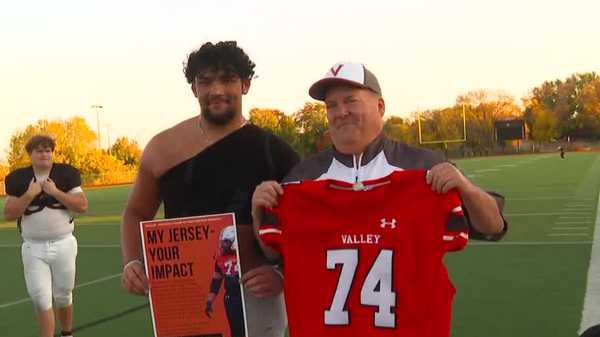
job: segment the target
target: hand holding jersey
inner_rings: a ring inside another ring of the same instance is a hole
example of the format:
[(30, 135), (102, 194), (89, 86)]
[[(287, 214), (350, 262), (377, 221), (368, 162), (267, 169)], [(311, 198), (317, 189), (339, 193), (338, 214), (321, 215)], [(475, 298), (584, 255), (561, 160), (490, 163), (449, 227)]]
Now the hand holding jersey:
[[(294, 336), (364, 336), (374, 332), (378, 336), (414, 336), (433, 337), (448, 336), (450, 322), (451, 302), (454, 291), (443, 263), (444, 253), (462, 249), (468, 241), (468, 226), (461, 208), (458, 194), (454, 189), (443, 195), (433, 193), (425, 181), (425, 172), (421, 170), (395, 172), (388, 176), (374, 181), (364, 181), (365, 190), (355, 191), (350, 183), (331, 180), (308, 181), (287, 184), (277, 206), (269, 210), (259, 231), (260, 237), (267, 246), (282, 254), (285, 274), (285, 291), (288, 310), (290, 334)], [(311, 297), (301, 290), (312, 284)]]
[(33, 177), (30, 182), (28, 188), (26, 192), (26, 196), (30, 198), (31, 200), (41, 193), (43, 189), (42, 190), (42, 186), (41, 182), (36, 181), (35, 177)]
[(58, 194), (59, 196), (60, 190), (57, 189), (56, 185), (53, 180), (49, 177), (44, 181), (40, 183), (43, 191), (48, 194), (56, 198)]
[[(437, 193), (444, 194), (452, 189), (456, 188), (460, 194), (461, 198), (469, 211), (470, 220), (476, 223), (493, 223), (502, 222), (496, 201), (483, 190), (468, 180), (457, 167), (450, 163), (444, 162), (433, 166), (426, 174), (426, 183), (430, 185), (432, 190)], [(263, 211), (263, 209), (277, 206), (278, 199), (283, 193), (283, 189), (281, 185), (275, 181), (265, 181), (257, 186), (252, 198), (252, 207), (255, 231), (257, 233)], [(276, 259), (278, 254), (268, 247), (260, 244), (269, 259)], [(496, 209), (496, 212), (484, 212), (483, 214), (479, 211), (482, 205), (487, 209)], [(485, 221), (477, 221), (482, 217), (486, 217), (491, 219), (485, 219)], [(485, 233), (489, 231), (488, 229), (481, 230), (479, 227), (478, 230)]]
[(493, 196), (474, 184), (466, 177), (462, 173), (459, 169), (450, 163), (447, 162), (434, 165), (427, 173), (427, 183), (431, 185), (433, 191), (440, 193), (445, 193), (454, 188), (458, 190), (465, 208), (468, 212), (470, 224), (479, 232), (484, 234), (489, 233), (493, 234), (498, 232), (498, 228), (502, 229), (504, 222), (499, 209), (503, 206), (503, 197), (496, 200)]

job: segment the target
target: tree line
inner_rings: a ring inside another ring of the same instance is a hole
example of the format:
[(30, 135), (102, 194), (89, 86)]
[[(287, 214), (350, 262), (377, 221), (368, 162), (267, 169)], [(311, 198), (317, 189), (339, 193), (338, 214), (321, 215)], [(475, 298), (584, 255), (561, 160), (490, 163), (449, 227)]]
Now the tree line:
[(135, 174), (141, 155), (141, 150), (137, 142), (126, 137), (120, 137), (107, 149), (101, 149), (97, 147), (97, 135), (88, 125), (83, 117), (75, 117), (65, 120), (40, 120), (33, 124), (29, 125), (24, 129), (15, 131), (11, 137), (7, 154), (7, 163), (0, 166), (0, 180), (3, 180), (8, 172), (21, 167), (28, 166), (31, 162), (24, 146), (33, 135), (40, 134), (51, 135), (55, 140), (56, 145), (53, 158), (55, 162), (68, 163), (79, 169), (82, 175), (83, 183), (89, 185), (131, 182)]
[[(425, 142), (462, 139), (465, 135), (463, 128), (463, 113), (466, 126), (466, 140), (457, 146), (467, 147), (475, 153), (486, 153), (498, 145), (495, 135), (494, 122), (510, 119), (523, 119), (527, 125), (528, 139), (540, 143), (558, 140), (580, 140), (593, 141), (600, 140), (600, 77), (594, 72), (574, 74), (563, 80), (546, 81), (534, 88), (518, 103), (514, 97), (502, 93), (483, 90), (472, 91), (458, 96), (452, 106), (412, 113), (406, 118), (394, 116), (388, 111), (383, 130), (390, 138), (410, 144), (419, 144), (419, 124), (421, 140)], [(27, 165), (29, 161), (24, 148), (25, 143), (33, 134), (42, 133), (53, 135), (56, 140), (55, 161), (69, 163), (78, 167), (89, 184), (132, 181), (141, 155), (141, 150), (136, 142), (125, 137), (118, 138), (109, 149), (103, 150), (96, 147), (97, 136), (80, 116), (67, 120), (41, 121), (13, 133), (7, 153), (7, 163), (0, 163), (0, 182), (10, 170)], [(292, 114), (287, 114), (278, 109), (251, 109), (249, 113), (250, 122), (271, 131), (285, 140), (302, 156), (310, 155), (329, 144), (325, 106), (318, 102), (306, 102), (302, 108)]]
[[(574, 74), (563, 80), (547, 81), (532, 89), (528, 95), (522, 98), (520, 104), (511, 96), (503, 93), (483, 90), (472, 91), (457, 97), (454, 104), (450, 106), (411, 113), (407, 118), (391, 116), (388, 110), (383, 130), (389, 137), (402, 142), (416, 145), (436, 141), (441, 143), (435, 145), (422, 145), (437, 148), (444, 146), (443, 141), (463, 139), (466, 135), (466, 140), (455, 145), (468, 148), (474, 153), (488, 153), (496, 146), (501, 145), (496, 138), (495, 122), (513, 119), (523, 119), (526, 125), (528, 139), (540, 144), (558, 140), (571, 141), (575, 140), (594, 141), (600, 140), (600, 77), (595, 72)], [(323, 105), (319, 103), (306, 103), (302, 108), (290, 116), (277, 109), (251, 109), (250, 114), (250, 121), (269, 130), (285, 139), (302, 155), (313, 153), (319, 144), (327, 143), (327, 139), (322, 139), (327, 128), (326, 113)]]

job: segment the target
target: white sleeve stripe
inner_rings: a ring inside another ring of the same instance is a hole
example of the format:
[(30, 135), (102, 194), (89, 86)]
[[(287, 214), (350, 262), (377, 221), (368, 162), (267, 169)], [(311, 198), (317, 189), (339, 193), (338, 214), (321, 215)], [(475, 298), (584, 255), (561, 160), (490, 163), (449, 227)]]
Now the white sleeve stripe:
[(68, 193), (79, 193), (83, 192), (83, 188), (82, 190), (81, 186), (78, 186), (68, 191)]
[(259, 235), (270, 234), (281, 234), (282, 232), (281, 230), (273, 228), (269, 228), (267, 229), (260, 229), (259, 231)]
[[(456, 238), (455, 236), (447, 235), (443, 235), (443, 240), (446, 241), (452, 241)], [(467, 240), (469, 239), (469, 235), (463, 232), (462, 232), (457, 235)]]
[(453, 214), (454, 213), (457, 213), (462, 211), (462, 207), (460, 206), (458, 206), (452, 209)]

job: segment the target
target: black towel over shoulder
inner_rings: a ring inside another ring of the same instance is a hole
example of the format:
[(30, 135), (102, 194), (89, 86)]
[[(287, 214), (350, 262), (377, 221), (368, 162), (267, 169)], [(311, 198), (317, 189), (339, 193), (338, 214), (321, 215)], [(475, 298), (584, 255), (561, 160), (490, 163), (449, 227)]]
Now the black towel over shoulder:
[(172, 168), (159, 178), (160, 195), (164, 203), (165, 217), (171, 218), (231, 212), (236, 213), (236, 224), (247, 225), (252, 223), (251, 214), (251, 200), (255, 187), (263, 181), (268, 180), (280, 181), (299, 160), (298, 155), (283, 140), (256, 126), (247, 124), (194, 156)]

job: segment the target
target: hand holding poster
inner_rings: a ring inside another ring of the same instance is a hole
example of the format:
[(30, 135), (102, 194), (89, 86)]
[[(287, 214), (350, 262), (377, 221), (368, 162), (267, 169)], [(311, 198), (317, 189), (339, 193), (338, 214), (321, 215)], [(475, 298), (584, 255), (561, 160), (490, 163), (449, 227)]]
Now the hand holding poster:
[(150, 286), (150, 300), (155, 337), (197, 336), (202, 337), (246, 337), (246, 329), (242, 289), (240, 283), (239, 254), (237, 248), (237, 239), (234, 213), (141, 222), (141, 232), (144, 251), (146, 272)]

